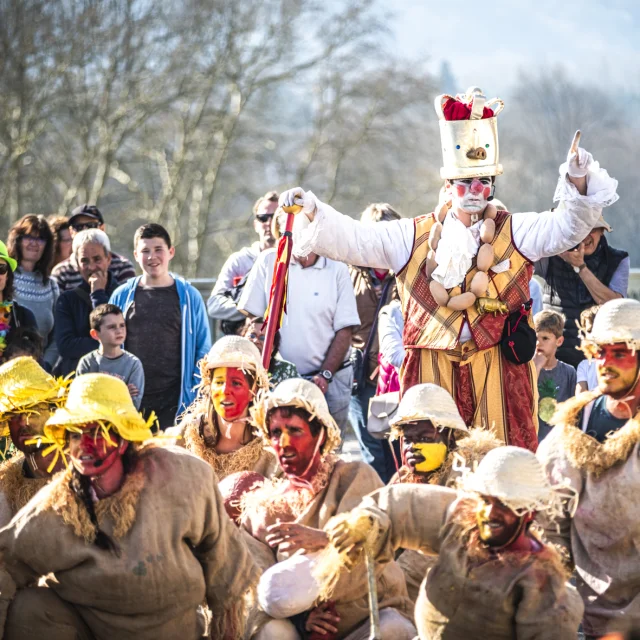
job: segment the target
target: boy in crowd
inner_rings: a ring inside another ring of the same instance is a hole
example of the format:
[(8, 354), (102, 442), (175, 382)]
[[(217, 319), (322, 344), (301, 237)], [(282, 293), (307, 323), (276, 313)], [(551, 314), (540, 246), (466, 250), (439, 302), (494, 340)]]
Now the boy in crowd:
[(169, 263), (175, 253), (168, 232), (160, 224), (150, 223), (138, 228), (134, 237), (134, 257), (144, 274), (128, 281), (116, 289), (109, 301), (122, 309), (126, 325), (126, 336), (125, 348), (141, 360), (145, 375), (145, 389), (141, 405), (146, 412), (155, 411), (161, 430), (174, 425), (176, 417), (194, 400), (199, 379), (197, 364), (207, 353), (211, 345), (210, 329), (204, 303), (198, 291), (184, 279), (169, 272)]
[(556, 356), (557, 349), (561, 346), (564, 341), (563, 332), (566, 318), (561, 313), (550, 310), (544, 310), (534, 315), (534, 321), (537, 340), (535, 362), (538, 374), (539, 410), (539, 423), (538, 440), (542, 441), (552, 428), (548, 423), (555, 412), (557, 404), (565, 401), (574, 396), (576, 387), (576, 370), (571, 366), (558, 360)]
[(115, 305), (107, 303), (98, 306), (90, 313), (90, 334), (92, 338), (100, 343), (100, 347), (82, 357), (76, 371), (76, 375), (91, 373), (105, 373), (123, 380), (127, 385), (136, 409), (140, 409), (145, 383), (144, 372), (141, 361), (134, 355), (124, 350), (122, 346), (126, 339), (126, 325), (121, 309)]

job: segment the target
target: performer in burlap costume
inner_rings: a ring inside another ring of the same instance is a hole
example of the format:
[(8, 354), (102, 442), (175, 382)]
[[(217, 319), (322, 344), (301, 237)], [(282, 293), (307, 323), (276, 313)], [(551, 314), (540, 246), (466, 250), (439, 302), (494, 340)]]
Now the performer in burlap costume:
[[(244, 497), (242, 526), (252, 537), (251, 548), (263, 569), (285, 562), (298, 551), (316, 552), (327, 546), (328, 538), (322, 530), (332, 516), (348, 511), (358, 504), (364, 496), (383, 485), (370, 465), (360, 462), (344, 462), (333, 453), (340, 444), (340, 431), (329, 411), (324, 395), (314, 383), (300, 379), (289, 379), (281, 383), (252, 409), (252, 415), (266, 442), (274, 448), (287, 478), (274, 479)], [(305, 628), (299, 631), (290, 619), (272, 619), (263, 612), (255, 612), (251, 622), (251, 636), (257, 640), (298, 640), (319, 625), (338, 630), (327, 637), (356, 640), (369, 638), (366, 571), (361, 567), (351, 573), (343, 572), (331, 603), (322, 603), (306, 612), (297, 611), (303, 618), (297, 622)], [(378, 594), (383, 616), (383, 635), (398, 640), (411, 640), (416, 632), (409, 619), (411, 609), (402, 572), (394, 561), (379, 567)]]
[[(395, 485), (370, 494), (354, 512), (333, 519), (326, 528), (334, 548), (348, 566), (359, 561), (359, 551), (366, 543), (378, 560), (392, 559), (395, 549), (402, 547), (438, 554), (438, 559), (421, 587), (415, 611), (416, 626), (422, 640), (446, 639), (451, 640), (575, 640), (583, 607), (577, 591), (567, 583), (568, 575), (557, 552), (544, 544), (533, 534), (530, 527), (534, 514), (541, 511), (554, 513), (562, 509), (563, 496), (551, 488), (535, 455), (521, 448), (506, 446), (491, 450), (480, 463), (476, 471), (465, 476), (458, 491), (443, 487), (419, 485)], [(324, 584), (331, 585), (335, 569), (319, 558), (316, 575)]]
[(536, 260), (570, 249), (584, 239), (599, 218), (602, 208), (616, 201), (616, 183), (584, 149), (574, 149), (560, 168), (560, 178), (554, 199), (563, 202), (556, 212), (510, 214), (491, 205), (496, 177), (503, 173), (498, 154), (497, 117), (503, 105), (499, 99), (487, 102), (476, 87), (460, 97), (438, 96), (435, 103), (440, 122), (444, 165), (440, 173), (445, 182), (445, 203), (434, 213), (416, 218), (364, 225), (340, 213), (299, 187), (280, 195), (281, 206), (300, 205), (305, 216), (296, 216), (296, 223), (303, 228), (307, 219), (312, 221), (308, 228), (294, 229), (296, 254), (311, 252), (336, 260), (377, 269), (391, 269), (396, 273), (405, 322), (403, 340), (407, 352), (401, 371), (401, 392), (420, 382), (435, 382), (451, 393), (466, 424), (491, 429), (502, 442), (536, 450), (537, 406), (535, 375), (531, 362), (518, 364), (505, 358), (499, 346), (508, 314), (519, 312), (530, 298), (529, 283)]
[[(583, 627), (587, 638), (597, 638), (609, 631), (634, 629), (640, 626), (640, 508), (640, 331), (640, 301), (619, 298), (601, 305), (590, 331), (583, 333), (582, 347), (587, 357), (596, 359), (599, 388), (592, 392), (585, 392), (560, 405), (552, 422), (555, 426), (543, 441), (537, 454), (552, 483), (568, 483), (580, 495), (576, 514), (564, 513), (559, 532), (552, 523), (547, 527), (546, 536), (563, 550), (570, 565), (577, 572), (577, 585), (585, 604)], [(581, 413), (594, 398), (594, 404), (586, 425), (587, 433), (581, 430)]]
[[(199, 606), (205, 602), (210, 611), (213, 638), (241, 638), (245, 620), (244, 597), (257, 579), (257, 569), (239, 531), (226, 515), (211, 467), (182, 449), (140, 445), (152, 437), (149, 425), (135, 409), (125, 383), (106, 374), (86, 374), (72, 381), (65, 406), (54, 413), (45, 426), (45, 437), (62, 457), (67, 449), (72, 467), (58, 475), (35, 496), (0, 534), (0, 627), (6, 640), (44, 638), (48, 640), (195, 640), (203, 635), (206, 619)], [(44, 575), (47, 588), (34, 586)]]
[(19, 452), (0, 464), (0, 527), (5, 526), (12, 518), (49, 480), (52, 474), (64, 467), (61, 459), (52, 466), (50, 458), (43, 457), (44, 447), (38, 445), (37, 438), (43, 436), (44, 425), (52, 412), (66, 400), (66, 385), (63, 381), (54, 379), (31, 357), (18, 357), (0, 366), (0, 436), (10, 439)]
[[(503, 444), (490, 432), (479, 428), (468, 430), (457, 410), (454, 400), (446, 390), (431, 383), (423, 383), (410, 388), (403, 397), (397, 411), (390, 423), (392, 439), (402, 439), (402, 465), (389, 484), (428, 484), (453, 487), (464, 468), (474, 469), (487, 453)], [(419, 551), (409, 549), (402, 552), (397, 560), (405, 575), (409, 597), (415, 604), (422, 583), (429, 568), (435, 564), (437, 557), (425, 555)]]
[(211, 465), (219, 481), (235, 472), (254, 471), (269, 478), (277, 472), (277, 462), (274, 454), (263, 446), (263, 440), (255, 435), (249, 420), (249, 411), (258, 392), (269, 388), (268, 375), (262, 363), (261, 355), (256, 347), (246, 338), (238, 336), (225, 336), (214, 344), (207, 355), (200, 363), (202, 382), (195, 401), (187, 410), (178, 426), (166, 430), (164, 434), (177, 436), (176, 442)]

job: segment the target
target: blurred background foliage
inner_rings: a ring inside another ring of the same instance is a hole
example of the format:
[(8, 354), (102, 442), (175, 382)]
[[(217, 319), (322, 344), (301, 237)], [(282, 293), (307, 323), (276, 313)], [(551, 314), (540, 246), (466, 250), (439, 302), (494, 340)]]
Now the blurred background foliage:
[[(431, 211), (438, 198), (440, 151), (433, 97), (444, 91), (462, 91), (445, 62), (439, 74), (398, 54), (383, 3), (372, 0), (343, 0), (331, 3), (303, 0), (185, 0), (178, 2), (139, 0), (0, 0), (0, 234), (24, 213), (67, 214), (77, 203), (94, 202), (103, 210), (115, 250), (131, 256), (134, 228), (150, 220), (165, 225), (174, 238), (177, 251), (173, 269), (189, 277), (213, 277), (229, 253), (254, 240), (251, 219), (252, 202), (266, 191), (300, 185), (345, 213), (356, 216), (372, 201), (387, 201), (408, 217)], [(634, 162), (639, 142), (638, 93), (615, 97), (594, 84), (573, 81), (561, 67), (523, 73), (503, 97), (507, 105), (500, 119), (501, 160), (506, 172), (498, 181), (496, 194), (512, 211), (549, 209), (561, 163), (575, 129), (583, 129), (583, 143), (620, 183), (620, 202), (605, 213), (614, 228), (612, 243), (631, 252), (633, 266), (640, 266), (634, 202), (640, 202), (640, 186)]]

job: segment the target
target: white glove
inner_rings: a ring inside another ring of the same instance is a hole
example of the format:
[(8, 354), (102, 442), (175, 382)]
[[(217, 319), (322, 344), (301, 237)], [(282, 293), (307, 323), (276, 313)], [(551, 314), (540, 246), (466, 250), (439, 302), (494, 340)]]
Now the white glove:
[(585, 177), (587, 175), (590, 166), (593, 162), (593, 155), (581, 147), (579, 147), (576, 153), (570, 151), (567, 157), (567, 171), (569, 176), (575, 178)]
[(312, 221), (317, 208), (316, 199), (312, 192), (305, 192), (301, 187), (298, 187), (284, 191), (279, 198), (279, 206), (282, 207), (296, 205), (302, 206), (302, 212)]

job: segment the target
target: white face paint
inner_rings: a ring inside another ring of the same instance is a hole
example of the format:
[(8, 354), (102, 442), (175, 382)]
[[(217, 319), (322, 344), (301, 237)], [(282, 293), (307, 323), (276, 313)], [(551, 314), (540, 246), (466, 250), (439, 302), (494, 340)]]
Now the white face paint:
[(461, 211), (470, 214), (476, 214), (484, 210), (488, 203), (488, 199), (491, 194), (491, 178), (487, 177), (482, 178), (462, 179), (456, 179), (451, 181), (451, 189), (452, 207), (454, 211)]

